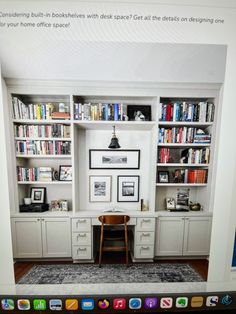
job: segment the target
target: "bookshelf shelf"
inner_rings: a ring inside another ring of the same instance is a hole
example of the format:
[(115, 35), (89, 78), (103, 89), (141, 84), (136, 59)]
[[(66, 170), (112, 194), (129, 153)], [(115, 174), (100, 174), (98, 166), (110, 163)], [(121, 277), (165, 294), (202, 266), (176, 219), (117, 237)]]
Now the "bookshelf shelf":
[(202, 122), (180, 121), (160, 121), (159, 120), (158, 125), (162, 127), (165, 126), (181, 126), (198, 127), (208, 127), (213, 125), (213, 122)]
[(201, 167), (205, 168), (209, 167), (209, 164), (185, 164), (181, 163), (183, 164), (179, 163), (157, 163), (157, 166), (160, 167), (184, 167), (182, 168), (189, 167)]
[(211, 145), (211, 143), (206, 143), (208, 144), (204, 143), (199, 144), (197, 143), (158, 143), (158, 146), (161, 147), (174, 147), (178, 148), (185, 147), (210, 147)]
[(17, 154), (16, 157), (19, 158), (28, 158), (43, 159), (69, 159), (73, 156), (69, 155), (21, 155)]
[(161, 187), (203, 187), (207, 186), (207, 183), (180, 183), (156, 183), (156, 186)]
[(23, 141), (30, 140), (45, 141), (71, 141), (71, 138), (65, 138), (59, 137), (61, 138), (51, 137), (15, 137), (15, 140), (19, 140)]
[(72, 183), (72, 181), (18, 181), (18, 184), (21, 185), (71, 185)]
[(71, 124), (71, 120), (58, 120), (54, 119), (46, 120), (35, 120), (31, 119), (33, 120), (26, 119), (28, 120), (24, 119), (13, 119), (13, 123), (18, 124), (26, 124), (33, 125), (40, 124), (38, 125), (51, 124), (66, 124), (70, 125)]
[(154, 126), (155, 128), (156, 122), (154, 121), (92, 121), (74, 120), (73, 122), (78, 128), (90, 130), (111, 130), (112, 126), (116, 126), (117, 131), (118, 130), (144, 130), (142, 131), (151, 130)]

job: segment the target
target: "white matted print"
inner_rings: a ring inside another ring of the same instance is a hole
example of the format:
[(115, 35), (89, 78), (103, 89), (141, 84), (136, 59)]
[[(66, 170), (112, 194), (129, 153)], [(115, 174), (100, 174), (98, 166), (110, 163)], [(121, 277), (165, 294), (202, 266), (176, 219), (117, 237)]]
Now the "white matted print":
[(92, 169), (139, 169), (140, 167), (140, 150), (110, 150), (93, 149), (89, 150), (89, 168)]
[(92, 202), (110, 202), (111, 200), (111, 185), (112, 177), (110, 176), (90, 176), (89, 179), (89, 201)]
[(120, 202), (139, 202), (139, 183), (140, 177), (138, 176), (118, 176), (117, 179), (117, 201)]

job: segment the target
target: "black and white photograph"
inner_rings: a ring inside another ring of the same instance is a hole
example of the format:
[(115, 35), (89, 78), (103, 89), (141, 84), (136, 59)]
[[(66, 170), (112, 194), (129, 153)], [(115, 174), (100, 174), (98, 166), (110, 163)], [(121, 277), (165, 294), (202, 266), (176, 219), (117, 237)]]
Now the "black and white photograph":
[(127, 108), (127, 113), (129, 120), (134, 121), (151, 121), (151, 106), (149, 105), (128, 105)]
[(31, 202), (34, 203), (45, 203), (46, 195), (46, 188), (44, 187), (38, 187), (36, 188), (31, 188), (30, 192)]
[(139, 202), (139, 186), (140, 176), (118, 176), (117, 179), (117, 202)]
[(92, 149), (90, 150), (89, 151), (89, 168), (92, 169), (112, 169), (110, 170), (117, 169), (139, 169), (140, 167), (140, 150), (113, 150)]
[(167, 171), (158, 171), (158, 183), (169, 183), (169, 172)]
[(110, 202), (111, 200), (111, 176), (90, 176), (89, 179), (89, 198), (90, 202)]
[(176, 198), (171, 197), (167, 197), (166, 200), (166, 209), (169, 210), (174, 210), (176, 208), (175, 199)]
[(62, 181), (72, 181), (72, 166), (70, 165), (60, 165), (59, 170), (59, 180)]
[(103, 164), (127, 164), (127, 156), (103, 156), (102, 159)]

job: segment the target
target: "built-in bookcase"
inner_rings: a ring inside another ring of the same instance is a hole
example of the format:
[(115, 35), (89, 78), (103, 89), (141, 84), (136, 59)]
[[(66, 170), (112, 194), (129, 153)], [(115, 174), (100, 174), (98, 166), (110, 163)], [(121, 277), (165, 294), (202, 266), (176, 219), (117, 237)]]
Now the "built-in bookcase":
[[(203, 98), (161, 97), (160, 100), (158, 124), (157, 164), (157, 172), (156, 185), (157, 189), (156, 200), (158, 210), (165, 209), (165, 200), (168, 196), (176, 198), (177, 192), (181, 189), (189, 189), (191, 202), (198, 202), (202, 205), (204, 210), (209, 210), (212, 179), (212, 170), (214, 162), (215, 134), (215, 127), (217, 116), (217, 102), (216, 98)], [(167, 178), (166, 182), (159, 177), (162, 175)]]
[[(175, 197), (179, 188), (190, 188), (190, 200), (201, 203), (206, 211), (212, 210), (212, 195), (214, 191), (214, 181), (216, 157), (216, 125), (219, 108), (218, 103), (218, 91), (214, 89), (205, 90), (195, 89), (187, 91), (173, 89), (148, 92), (127, 91), (127, 97), (116, 91), (94, 95), (85, 91), (77, 94), (59, 95), (48, 95), (45, 89), (45, 95), (37, 93), (25, 94), (22, 86), (16, 94), (13, 87), (10, 95), (11, 103), (10, 108), (12, 119), (12, 145), (15, 155), (13, 167), (16, 184), (14, 190), (15, 207), (13, 211), (18, 212), (24, 198), (29, 196), (31, 187), (47, 187), (47, 203), (59, 199), (64, 199), (68, 200), (70, 210), (77, 212), (81, 210), (100, 210), (112, 207), (117, 207), (129, 210), (140, 210), (140, 203), (117, 203), (117, 175), (140, 175), (140, 197), (149, 207), (149, 211), (165, 210), (165, 198), (170, 197)], [(112, 136), (113, 126), (116, 126), (116, 134), (122, 149), (140, 149), (140, 168), (136, 170), (97, 170), (89, 169), (89, 149), (107, 149)], [(89, 202), (89, 176), (110, 175), (112, 179), (112, 195), (110, 203)], [(60, 181), (54, 177), (50, 180), (40, 179), (40, 171), (47, 172), (49, 168), (58, 171), (61, 165), (72, 165), (72, 181)], [(138, 106), (146, 107), (151, 116), (147, 121), (135, 121), (127, 120), (128, 110), (132, 110)], [(66, 119), (52, 118), (52, 111), (57, 112), (61, 110), (62, 104), (69, 115)], [(159, 182), (159, 171), (168, 172), (169, 176), (168, 182)], [(179, 182), (175, 180), (173, 174), (178, 170), (180, 175)], [(183, 108), (185, 102), (185, 118), (181, 119)], [(204, 111), (199, 103), (206, 103)], [(22, 179), (22, 174), (26, 174), (27, 179)], [(207, 104), (212, 104), (210, 110)], [(39, 179), (35, 179), (36, 172)], [(157, 95), (162, 93), (162, 97)]]

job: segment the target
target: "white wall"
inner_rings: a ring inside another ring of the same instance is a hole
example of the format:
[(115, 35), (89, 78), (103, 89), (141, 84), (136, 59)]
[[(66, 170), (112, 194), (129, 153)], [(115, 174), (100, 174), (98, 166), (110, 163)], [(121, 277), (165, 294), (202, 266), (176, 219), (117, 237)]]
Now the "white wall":
[(0, 285), (7, 285), (14, 284), (13, 260), (12, 251), (11, 235), (10, 224), (10, 190), (8, 174), (7, 154), (6, 127), (7, 122), (6, 115), (6, 99), (7, 101), (6, 87), (5, 83), (3, 79), (1, 79), (0, 98), (0, 141), (1, 145), (0, 154), (0, 174), (1, 172), (0, 181), (1, 181), (0, 190), (1, 215), (0, 224)]

